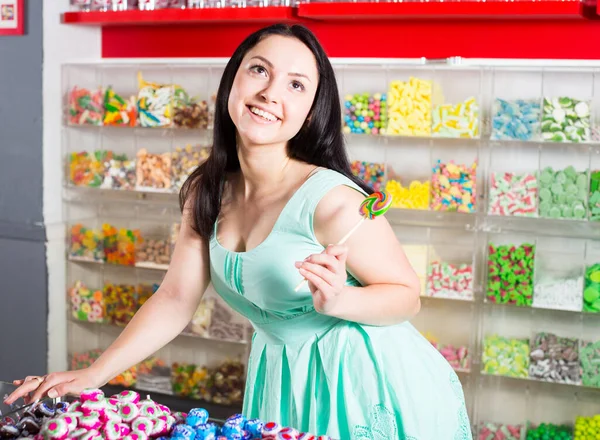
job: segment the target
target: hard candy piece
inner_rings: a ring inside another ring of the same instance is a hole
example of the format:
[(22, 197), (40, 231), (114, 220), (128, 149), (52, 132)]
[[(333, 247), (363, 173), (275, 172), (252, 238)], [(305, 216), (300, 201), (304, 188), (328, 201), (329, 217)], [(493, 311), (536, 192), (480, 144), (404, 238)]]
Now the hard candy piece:
[(474, 97), (469, 97), (463, 102), (454, 105), (450, 104), (446, 104), (435, 106), (433, 110), (432, 123), (433, 124), (432, 131), (434, 137), (457, 138), (478, 138), (480, 129), (479, 110), (479, 105)]
[(433, 86), (432, 81), (421, 79), (414, 77), (410, 77), (408, 81), (391, 81), (388, 93), (388, 115), (389, 119), (386, 133), (392, 135), (419, 136), (431, 136), (432, 100), (432, 90)]
[(491, 138), (495, 140), (514, 140), (527, 141), (536, 139), (539, 135), (541, 115), (541, 106), (539, 101), (533, 100), (511, 100), (495, 99), (493, 106), (492, 129)]
[(535, 428), (529, 428), (527, 431), (526, 440), (543, 440), (547, 439), (558, 440), (572, 440), (573, 436), (573, 428), (569, 426), (565, 425), (557, 425), (549, 423), (543, 423)]
[(533, 173), (518, 174), (507, 172), (503, 173), (492, 173), (491, 178), (489, 194), (489, 203), (488, 212), (490, 215), (523, 216), (537, 216), (537, 204), (538, 182), (536, 177)]
[(384, 133), (387, 120), (387, 98), (385, 94), (376, 93), (372, 95), (367, 93), (361, 93), (363, 94), (345, 95), (344, 102), (343, 129), (344, 133), (365, 134), (369, 134), (376, 135)]
[(574, 167), (570, 166), (561, 170), (556, 170), (551, 167), (544, 168), (540, 174), (539, 179), (539, 213), (540, 217), (560, 219), (573, 219), (584, 220), (587, 215), (587, 205), (588, 195), (587, 191), (588, 179), (587, 171), (576, 171)]
[(502, 304), (512, 304), (520, 306), (531, 306), (533, 299), (533, 275), (535, 255), (535, 246), (530, 244), (514, 245), (499, 245), (489, 244), (488, 249), (488, 282), (486, 296), (487, 301)]
[(368, 185), (375, 191), (381, 191), (385, 177), (385, 165), (382, 163), (377, 163), (361, 161), (353, 161), (351, 164), (351, 169), (353, 174)]
[(443, 163), (438, 160), (436, 165), (433, 169), (431, 181), (431, 209), (437, 211), (453, 211), (465, 213), (471, 213), (475, 212), (476, 204), (476, 175), (477, 163), (475, 162), (470, 166), (459, 164), (453, 162)]
[(470, 301), (473, 300), (473, 266), (469, 264), (454, 265), (443, 261), (433, 261), (428, 268), (428, 275), (426, 296)]
[(392, 207), (396, 208), (425, 210), (429, 209), (430, 185), (429, 181), (420, 182), (415, 180), (405, 187), (399, 180), (389, 179), (386, 184), (385, 189), (392, 197)]
[(575, 422), (574, 433), (574, 440), (595, 440), (600, 434), (600, 414), (589, 417), (577, 417)]
[(530, 355), (529, 341), (526, 339), (510, 339), (495, 335), (491, 335), (484, 338), (484, 347), (482, 355), (483, 373), (493, 375), (497, 375), (523, 378), (527, 378), (529, 369)]
[(541, 125), (542, 137), (545, 141), (554, 142), (584, 142), (590, 139), (590, 102), (562, 96), (564, 97), (546, 97), (543, 101), (543, 112)]
[(102, 290), (89, 289), (82, 281), (76, 281), (73, 287), (69, 289), (69, 294), (71, 305), (71, 311), (72, 317), (78, 320), (90, 322), (96, 322), (100, 323), (104, 321), (106, 317), (105, 306)]
[(533, 302), (532, 307), (558, 310), (581, 311), (582, 307), (583, 285), (583, 277), (569, 278), (557, 278), (550, 274), (545, 274), (538, 279), (535, 284)]

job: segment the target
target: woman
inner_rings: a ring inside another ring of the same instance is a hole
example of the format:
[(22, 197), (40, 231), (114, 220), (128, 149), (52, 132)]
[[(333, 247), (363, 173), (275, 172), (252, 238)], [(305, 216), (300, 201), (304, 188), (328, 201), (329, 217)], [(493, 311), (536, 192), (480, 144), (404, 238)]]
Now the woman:
[[(213, 150), (208, 160), (190, 176), (180, 195), (183, 214), (181, 231), (167, 275), (157, 293), (145, 304), (118, 338), (89, 369), (26, 378), (8, 401), (24, 395), (54, 397), (105, 384), (112, 377), (160, 349), (182, 331), (191, 318), (209, 282), (232, 307), (250, 319), (255, 328), (244, 405), (244, 414), (340, 439), (377, 439), (460, 440), (472, 438), (459, 380), (446, 361), (408, 322), (419, 310), (419, 282), (387, 221), (382, 217), (364, 223), (343, 246), (333, 245), (361, 219), (357, 209), (370, 189), (352, 176), (341, 133), (341, 113), (334, 71), (314, 35), (302, 26), (274, 25), (252, 34), (239, 46), (225, 68), (217, 96)], [(304, 277), (308, 282), (296, 293), (295, 288)]]

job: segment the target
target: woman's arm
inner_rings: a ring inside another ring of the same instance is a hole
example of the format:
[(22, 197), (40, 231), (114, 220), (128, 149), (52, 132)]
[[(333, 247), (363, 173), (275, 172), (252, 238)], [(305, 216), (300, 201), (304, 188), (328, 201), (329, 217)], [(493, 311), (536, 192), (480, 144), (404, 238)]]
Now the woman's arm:
[[(408, 320), (415, 316), (420, 309), (420, 283), (390, 225), (384, 217), (377, 217), (372, 220), (366, 220), (351, 236), (344, 247), (331, 247), (325, 250), (323, 257), (313, 256), (314, 264), (321, 266), (321, 269), (309, 266), (306, 270), (314, 269), (330, 281), (332, 274), (324, 273), (323, 269), (340, 272), (346, 269), (365, 287), (354, 287), (342, 285), (339, 294), (326, 313), (347, 320), (370, 325), (389, 325)], [(336, 243), (362, 219), (358, 209), (365, 197), (361, 194), (348, 186), (340, 186), (330, 191), (317, 206), (314, 219), (314, 228), (317, 239), (325, 246)], [(327, 263), (333, 261), (327, 253), (336, 258), (337, 262), (332, 265)]]

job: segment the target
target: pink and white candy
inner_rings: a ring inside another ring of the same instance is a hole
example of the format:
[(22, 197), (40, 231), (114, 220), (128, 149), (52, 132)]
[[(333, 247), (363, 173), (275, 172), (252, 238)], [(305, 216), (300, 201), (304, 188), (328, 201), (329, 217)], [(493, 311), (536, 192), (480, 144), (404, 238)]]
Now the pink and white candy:
[(137, 393), (133, 391), (127, 390), (121, 392), (115, 396), (113, 397), (117, 397), (121, 402), (125, 402), (137, 404), (140, 400), (140, 395)]
[(139, 409), (134, 403), (128, 402), (122, 405), (119, 411), (119, 414), (124, 422), (132, 423), (138, 416), (139, 414)]
[(80, 399), (82, 403), (88, 401), (93, 401), (97, 402), (103, 400), (105, 396), (103, 391), (99, 389), (85, 389), (81, 394)]

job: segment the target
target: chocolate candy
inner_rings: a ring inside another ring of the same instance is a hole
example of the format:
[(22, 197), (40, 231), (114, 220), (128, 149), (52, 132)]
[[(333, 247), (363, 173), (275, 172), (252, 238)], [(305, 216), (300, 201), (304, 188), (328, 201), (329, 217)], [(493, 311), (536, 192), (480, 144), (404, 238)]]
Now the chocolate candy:
[(529, 369), (530, 377), (550, 382), (573, 384), (577, 385), (581, 383), (581, 371), (579, 365), (579, 340), (568, 338), (562, 338), (550, 333), (539, 333), (531, 340), (530, 351), (530, 365)]
[(491, 215), (524, 216), (532, 217), (537, 215), (537, 204), (538, 182), (536, 176), (530, 173), (518, 174), (506, 172), (504, 173), (492, 173), (491, 178), (489, 194), (489, 204), (488, 213)]
[(147, 190), (160, 190), (165, 191), (171, 188), (171, 153), (153, 154), (142, 148), (137, 152), (136, 175), (136, 184), (138, 189)]
[(589, 201), (590, 217), (590, 221), (600, 221), (600, 170), (595, 170), (590, 173), (590, 190)]
[(377, 163), (361, 161), (353, 161), (351, 164), (351, 169), (353, 174), (368, 185), (375, 191), (381, 191), (385, 177), (385, 165), (381, 163)]
[(488, 281), (486, 299), (492, 302), (502, 304), (512, 304), (520, 306), (531, 306), (533, 295), (533, 276), (535, 253), (535, 245), (523, 244), (519, 246), (511, 245), (503, 245), (497, 246), (491, 243), (488, 248)]
[(535, 139), (539, 136), (541, 113), (541, 106), (539, 101), (529, 100), (511, 100), (495, 99), (493, 106), (493, 111), (491, 139), (498, 140), (514, 140), (527, 141)]
[(136, 254), (136, 265), (143, 267), (152, 267), (158, 265), (168, 265), (171, 258), (171, 245), (169, 239), (151, 239), (138, 241), (138, 244)]
[(542, 136), (545, 141), (556, 142), (577, 142), (588, 141), (590, 137), (590, 106), (589, 102), (583, 101), (568, 97), (557, 97), (555, 98), (544, 98), (543, 103), (543, 116), (541, 126)]
[(428, 274), (426, 296), (441, 298), (464, 300), (473, 300), (473, 267), (469, 264), (454, 265), (446, 262), (434, 261), (428, 266)]
[(175, 86), (173, 101), (173, 122), (174, 126), (179, 128), (200, 129), (207, 129), (209, 120), (209, 110), (207, 101), (198, 101), (187, 94), (184, 89)]
[(529, 341), (526, 339), (511, 339), (502, 337), (495, 335), (491, 335), (484, 338), (484, 349), (482, 354), (483, 370), (484, 374), (524, 378), (528, 378), (530, 357)]
[(72, 125), (92, 125), (99, 126), (103, 125), (104, 97), (104, 91), (100, 88), (93, 91), (75, 86), (70, 90), (68, 98), (68, 123)]
[(421, 79), (414, 77), (410, 77), (408, 81), (391, 81), (388, 96), (389, 104), (387, 134), (394, 135), (417, 136), (431, 136), (432, 114), (432, 91), (433, 85), (432, 81)]
[(370, 134), (374, 135), (383, 134), (387, 120), (387, 98), (385, 94), (377, 93), (373, 95), (366, 93), (361, 94), (345, 95), (344, 112), (343, 129), (344, 133), (366, 134)]
[(547, 167), (542, 170), (539, 179), (540, 186), (539, 193), (539, 213), (541, 217), (559, 219), (585, 219), (587, 212), (587, 200), (588, 196), (587, 191), (588, 180), (587, 171), (580, 172), (576, 171), (574, 167), (570, 166), (562, 170), (555, 170), (551, 167)]
[(550, 274), (544, 274), (536, 281), (534, 290), (533, 307), (558, 310), (581, 311), (582, 305), (583, 277), (567, 278), (557, 278)]
[(582, 342), (580, 348), (580, 358), (582, 370), (582, 384), (585, 386), (600, 388), (600, 340), (595, 342)]
[(446, 211), (467, 213), (471, 213), (475, 212), (476, 200), (476, 175), (477, 163), (474, 163), (470, 166), (453, 163), (455, 162), (443, 163), (439, 159), (436, 165), (433, 169), (433, 173), (431, 183), (431, 209), (437, 211)]
[(475, 97), (469, 97), (463, 102), (455, 105), (449, 104), (445, 104), (434, 107), (432, 114), (432, 131), (434, 137), (457, 138), (475, 138), (479, 137), (480, 124), (479, 117), (479, 107)]
[(429, 209), (430, 184), (429, 181), (420, 182), (415, 180), (415, 181), (410, 182), (409, 186), (404, 187), (400, 181), (392, 179), (389, 179), (386, 184), (385, 189), (392, 197), (392, 207), (395, 208), (412, 209), (425, 210)]
[(585, 288), (583, 294), (583, 311), (587, 312), (596, 313), (600, 313), (600, 263), (591, 265), (586, 268), (585, 279)]

